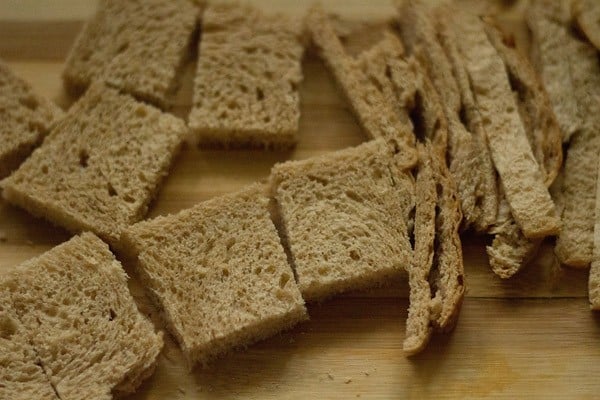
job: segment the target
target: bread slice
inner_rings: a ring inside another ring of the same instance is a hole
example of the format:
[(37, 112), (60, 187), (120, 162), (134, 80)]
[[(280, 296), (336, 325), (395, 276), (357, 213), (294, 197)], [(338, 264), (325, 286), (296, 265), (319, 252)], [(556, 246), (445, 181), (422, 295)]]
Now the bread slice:
[[(367, 75), (363, 68), (369, 63), (369, 56), (363, 56), (361, 61), (358, 56), (353, 56), (348, 53), (336, 31), (333, 17), (328, 15), (319, 5), (309, 10), (306, 20), (306, 24), (317, 50), (334, 77), (338, 85), (348, 101), (361, 126), (369, 138), (386, 138), (400, 142), (402, 147), (411, 147), (413, 138), (410, 127), (405, 116), (398, 112), (398, 106), (390, 102), (380, 84), (375, 83), (374, 78)], [(381, 47), (373, 53), (389, 52), (389, 58), (397, 58), (402, 52), (399, 41), (393, 40), (393, 36), (389, 34), (383, 37)], [(413, 156), (413, 163), (416, 158), (416, 152)]]
[(284, 235), (288, 243), (302, 296), (308, 301), (320, 300), (341, 292), (383, 284), (400, 275), (412, 260), (412, 255), (405, 221), (407, 209), (412, 208), (414, 190), (412, 180), (408, 173), (400, 168), (393, 152), (383, 138), (352, 148), (310, 159), (277, 164), (271, 171), (271, 188), (281, 216)]
[[(575, 267), (588, 267), (592, 260), (593, 248), (594, 222), (591, 217), (595, 209), (595, 190), (598, 170), (589, 167), (598, 163), (600, 148), (600, 138), (597, 134), (600, 124), (600, 105), (597, 100), (600, 83), (600, 69), (598, 65), (596, 49), (587, 43), (580, 40), (570, 31), (564, 10), (556, 6), (556, 2), (535, 0), (531, 3), (527, 16), (534, 40), (533, 45), (537, 59), (541, 60), (542, 74), (546, 88), (552, 100), (555, 112), (560, 123), (561, 109), (556, 105), (572, 99), (573, 107), (566, 112), (572, 119), (572, 131), (562, 131), (569, 139), (569, 145), (565, 159), (561, 198), (562, 208), (562, 229), (556, 243), (555, 251), (561, 263)], [(561, 82), (560, 86), (569, 87), (568, 93), (553, 90), (553, 82)], [(563, 120), (561, 127), (565, 129)]]
[(568, 54), (572, 51), (572, 41), (566, 28), (567, 18), (560, 4), (563, 2), (552, 0), (532, 0), (527, 10), (527, 22), (531, 35), (531, 54), (534, 65), (539, 74), (550, 99), (554, 113), (561, 129), (563, 141), (568, 142), (573, 134), (579, 130), (582, 125), (576, 95), (572, 89), (574, 76)]
[[(589, 276), (588, 288), (590, 305), (592, 310), (600, 310), (600, 184), (596, 184), (596, 189), (595, 222), (594, 226), (593, 255)], [(600, 162), (599, 165), (599, 170), (598, 177), (600, 177)]]
[(0, 399), (25, 400), (35, 399), (46, 400), (59, 400), (39, 361), (37, 354), (29, 340), (28, 333), (23, 326), (12, 306), (13, 302), (9, 292), (0, 288)]
[[(494, 20), (488, 18), (484, 25), (488, 38), (504, 62), (514, 96), (517, 102), (520, 117), (524, 125), (528, 140), (545, 181), (546, 186), (550, 187), (559, 172), (562, 162), (562, 145), (561, 132), (553, 112), (547, 95), (533, 69), (526, 59), (521, 56), (514, 47), (514, 41), (500, 31)], [(497, 223), (489, 232), (495, 235), (492, 245), (486, 248), (492, 270), (502, 278), (509, 278), (519, 271), (536, 253), (541, 241), (536, 239), (529, 240), (523, 234), (512, 216), (509, 205), (502, 190)]]
[(85, 233), (18, 267), (0, 283), (0, 291), (9, 293), (14, 308), (45, 374), (50, 381), (58, 397), (62, 399), (111, 399), (113, 394), (134, 392), (144, 378), (151, 374), (162, 346), (162, 334), (156, 334), (151, 323), (139, 313), (127, 287), (127, 276), (119, 263), (110, 252), (107, 245), (91, 233)]
[(411, 0), (403, 3), (399, 10), (402, 36), (409, 49), (421, 62), (426, 67), (427, 75), (431, 77), (433, 87), (438, 93), (448, 125), (448, 159), (451, 172), (457, 184), (466, 226), (471, 226), (479, 231), (486, 231), (495, 220), (497, 209), (496, 176), (476, 109), (468, 78), (460, 60), (454, 39), (450, 35), (449, 30), (445, 23), (446, 11), (439, 13), (439, 17), (421, 1)]
[(412, 261), (407, 266), (410, 287), (408, 317), (406, 323), (406, 333), (403, 345), (403, 351), (410, 356), (424, 349), (430, 338), (432, 331), (431, 315), (432, 299), (429, 277), (432, 268), (436, 231), (436, 213), (437, 195), (435, 178), (429, 152), (432, 150), (419, 143), (417, 147), (419, 156), (418, 169), (416, 180), (416, 202), (414, 227), (414, 252)]
[(132, 256), (137, 256), (139, 274), (148, 291), (162, 310), (169, 329), (176, 338), (190, 367), (197, 362), (203, 363), (230, 350), (270, 336), (307, 318), (305, 306), (268, 210), (269, 200), (264, 194), (262, 186), (255, 184), (236, 193), (206, 201), (179, 213), (136, 224), (125, 231), (122, 238), (126, 251)]
[(572, 2), (572, 13), (575, 21), (580, 30), (581, 30), (592, 44), (598, 49), (600, 49), (600, 4), (594, 0), (576, 0)]
[(7, 176), (22, 163), (25, 158), (39, 145), (55, 123), (63, 116), (63, 111), (52, 102), (36, 94), (29, 84), (14, 74), (4, 62), (0, 59), (0, 179)]
[(201, 145), (228, 147), (243, 147), (288, 148), (294, 146), (297, 141), (296, 135), (299, 127), (300, 103), (298, 87), (302, 80), (301, 62), (304, 50), (302, 26), (299, 21), (280, 15), (266, 15), (251, 6), (234, 3), (216, 4), (210, 3), (204, 12), (198, 64), (194, 84), (193, 103), (188, 125), (196, 132)]
[(128, 95), (119, 94), (116, 90), (95, 84), (71, 109), (68, 114), (54, 129), (45, 141), (19, 169), (8, 178), (1, 182), (4, 199), (24, 208), (33, 214), (47, 219), (72, 231), (92, 231), (111, 244), (117, 243), (122, 229), (145, 216), (150, 201), (154, 196), (187, 132), (184, 122), (155, 108), (136, 101)]
[(460, 10), (454, 10), (453, 23), (459, 38), (459, 49), (464, 57), (465, 66), (474, 90), (475, 98), (489, 145), (493, 161), (501, 179), (503, 187), (514, 217), (526, 237), (535, 239), (559, 233), (560, 221), (538, 165), (535, 159), (514, 99), (503, 61), (489, 41), (482, 22), (476, 15)]
[(85, 25), (75, 42), (67, 58), (63, 76), (65, 85), (71, 92), (78, 93), (87, 88), (93, 81), (100, 80), (135, 96), (164, 107), (168, 106), (177, 87), (178, 72), (190, 53), (190, 46), (196, 27), (199, 10), (196, 3), (190, 0), (101, 0), (94, 15)]

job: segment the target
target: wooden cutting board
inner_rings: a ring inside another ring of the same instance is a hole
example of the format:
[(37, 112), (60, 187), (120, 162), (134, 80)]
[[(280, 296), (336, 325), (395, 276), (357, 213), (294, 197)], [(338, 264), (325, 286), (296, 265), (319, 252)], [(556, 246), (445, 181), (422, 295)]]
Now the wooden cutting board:
[[(407, 313), (407, 285), (404, 279), (385, 289), (345, 295), (321, 304), (308, 306), (311, 320), (290, 331), (220, 359), (208, 368), (186, 372), (179, 349), (169, 336), (155, 373), (131, 399), (248, 399), (295, 398), (302, 399), (490, 397), (596, 398), (600, 392), (600, 319), (589, 311), (587, 299), (587, 272), (561, 268), (553, 256), (550, 243), (544, 246), (535, 260), (524, 272), (509, 281), (502, 281), (490, 272), (484, 250), (486, 238), (465, 236), (463, 243), (468, 290), (456, 330), (448, 336), (436, 336), (422, 354), (410, 359), (405, 358), (401, 350)], [(293, 152), (227, 151), (200, 151), (188, 146), (178, 160), (151, 212), (151, 216), (174, 212), (206, 199), (235, 190), (251, 182), (264, 179), (274, 163), (288, 159), (299, 159), (359, 144), (364, 137), (324, 67), (314, 56), (308, 55), (304, 64), (305, 80), (301, 88), (302, 108), (299, 145)], [(0, 54), (18, 74), (27, 79), (42, 94), (49, 96), (65, 107), (72, 101), (63, 92), (60, 77), (64, 58), (83, 21), (94, 9), (93, 0), (1, 0), (0, 5)], [(0, 274), (68, 239), (69, 234), (0, 201)], [(394, 11), (388, 1), (336, 0), (325, 5), (348, 16), (369, 19), (392, 15)], [(254, 1), (265, 9), (282, 11), (301, 16), (309, 2), (288, 0), (275, 1)], [(524, 38), (519, 14), (522, 3), (504, 10), (506, 24)], [(189, 66), (187, 87), (181, 94), (175, 112), (186, 116), (190, 98), (189, 79), (194, 66)], [(156, 315), (133, 278), (131, 288), (142, 309), (156, 320)], [(478, 7), (485, 7), (482, 2), (472, 1)]]

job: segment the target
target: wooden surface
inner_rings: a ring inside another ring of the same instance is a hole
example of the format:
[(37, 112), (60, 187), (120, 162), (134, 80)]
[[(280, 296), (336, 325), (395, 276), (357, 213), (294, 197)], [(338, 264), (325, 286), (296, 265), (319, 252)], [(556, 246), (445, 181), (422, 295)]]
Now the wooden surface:
[[(309, 305), (311, 320), (290, 331), (223, 358), (206, 369), (185, 370), (179, 350), (169, 337), (156, 372), (131, 399), (204, 399), (291, 398), (364, 399), (465, 397), (544, 398), (597, 398), (600, 392), (600, 319), (589, 311), (586, 295), (587, 272), (564, 269), (558, 265), (548, 244), (525, 271), (510, 281), (502, 281), (490, 272), (484, 252), (485, 238), (465, 237), (463, 242), (468, 290), (456, 331), (447, 336), (435, 336), (425, 352), (411, 359), (405, 358), (401, 350), (407, 306), (407, 286), (404, 279), (390, 287), (363, 293), (351, 293), (319, 305)], [(308, 55), (304, 64), (305, 81), (301, 88), (302, 106), (300, 141), (295, 151), (288, 153), (245, 151), (226, 152), (220, 151), (203, 152), (188, 146), (178, 160), (151, 212), (152, 216), (176, 211), (266, 177), (273, 163), (290, 158), (302, 158), (358, 144), (365, 139), (336, 90), (326, 70), (314, 56)], [(88, 0), (1, 0), (0, 5), (0, 55), (41, 93), (52, 98), (65, 107), (72, 101), (63, 93), (60, 77), (63, 59), (84, 18), (92, 12), (95, 2)], [(12, 207), (0, 202), (0, 273), (68, 239), (67, 233)], [(327, 6), (351, 16), (369, 19), (392, 14), (393, 10), (388, 1), (340, 0), (327, 2)], [(275, 2), (264, 0), (255, 2), (265, 7), (300, 15), (307, 3), (291, 0)], [(156, 319), (136, 281), (131, 279), (131, 288), (142, 309)], [(189, 88), (182, 93), (176, 113), (184, 115), (188, 112)], [(519, 26), (519, 20), (512, 20), (507, 26)], [(508, 14), (517, 15), (513, 8)]]

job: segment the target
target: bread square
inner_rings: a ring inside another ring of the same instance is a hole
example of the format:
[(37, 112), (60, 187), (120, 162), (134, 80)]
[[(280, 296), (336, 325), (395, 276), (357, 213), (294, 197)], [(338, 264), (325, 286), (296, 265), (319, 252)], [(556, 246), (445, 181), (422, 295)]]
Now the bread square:
[(306, 160), (288, 162), (276, 165), (272, 170), (271, 183), (274, 195), (302, 294), (307, 301), (322, 299), (340, 292), (382, 284), (400, 275), (413, 259), (406, 226), (409, 210), (413, 208), (414, 185), (411, 175), (401, 170), (393, 152), (382, 138), (356, 147)]
[[(126, 274), (105, 243), (91, 233), (85, 233), (19, 266), (0, 281), (0, 295), (10, 298), (10, 305), (23, 329), (45, 376), (49, 379), (58, 397), (64, 399), (111, 399), (113, 394), (133, 392), (142, 381), (152, 373), (158, 355), (162, 347), (162, 334), (156, 334), (151, 323), (140, 314), (128, 290)], [(34, 370), (35, 363), (29, 367)]]
[(0, 179), (8, 175), (21, 164), (42, 141), (56, 121), (63, 116), (62, 110), (50, 101), (34, 93), (30, 85), (13, 73), (5, 63), (0, 60)]
[(196, 28), (199, 11), (197, 4), (190, 0), (100, 0), (96, 13), (84, 26), (68, 56), (63, 76), (66, 87), (72, 92), (79, 92), (85, 89), (95, 80), (99, 80), (142, 99), (163, 106), (168, 106), (177, 86), (178, 72), (189, 55), (191, 42)]
[(190, 128), (196, 132), (200, 145), (223, 147), (255, 147), (282, 148), (294, 146), (299, 125), (300, 109), (298, 86), (302, 80), (301, 62), (304, 46), (301, 39), (302, 27), (300, 22), (281, 15), (266, 15), (254, 8), (236, 3), (209, 4), (204, 12), (198, 62), (194, 86), (193, 104), (189, 119)]
[(116, 244), (123, 228), (139, 220), (145, 215), (150, 201), (154, 196), (186, 134), (184, 121), (102, 85), (94, 85), (79, 102), (74, 105), (63, 120), (58, 124), (44, 142), (19, 169), (1, 183), (5, 200), (24, 208), (33, 214), (47, 219), (74, 232), (92, 231), (111, 244)]
[(229, 350), (264, 338), (307, 318), (304, 302), (296, 285), (293, 272), (287, 262), (285, 253), (268, 210), (269, 199), (262, 193), (264, 189), (258, 185), (253, 185), (239, 192), (207, 201), (173, 215), (163, 216), (131, 226), (124, 233), (122, 247), (133, 257), (137, 256), (139, 276), (162, 311), (170, 331), (176, 338), (190, 367), (197, 362), (203, 363)]

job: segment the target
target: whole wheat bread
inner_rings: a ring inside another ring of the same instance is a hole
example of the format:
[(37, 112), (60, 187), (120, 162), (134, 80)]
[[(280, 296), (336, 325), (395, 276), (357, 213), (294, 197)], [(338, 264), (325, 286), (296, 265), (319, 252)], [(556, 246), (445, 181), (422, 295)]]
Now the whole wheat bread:
[(320, 300), (344, 291), (364, 288), (385, 283), (392, 278), (399, 276), (412, 260), (412, 255), (405, 222), (407, 209), (412, 209), (412, 178), (398, 166), (393, 151), (383, 138), (359, 146), (301, 161), (292, 161), (277, 165), (272, 169), (271, 180), (272, 193), (277, 203), (285, 237), (289, 247), (301, 292), (307, 301)]
[(235, 193), (207, 201), (173, 215), (163, 216), (136, 224), (126, 230), (122, 237), (124, 251), (137, 258), (139, 274), (146, 288), (162, 311), (168, 328), (177, 340), (190, 367), (197, 362), (203, 363), (234, 348), (268, 337), (307, 318), (305, 306), (268, 210), (269, 199), (265, 196), (263, 187), (256, 184)]
[(25, 158), (41, 143), (43, 139), (50, 131), (52, 127), (63, 115), (62, 110), (49, 100), (36, 94), (29, 84), (14, 74), (4, 62), (0, 59), (0, 179), (7, 176), (22, 163)]
[(166, 175), (173, 159), (187, 132), (184, 122), (151, 106), (136, 101), (128, 96), (99, 84), (93, 86), (69, 111), (66, 117), (58, 124), (44, 142), (17, 171), (0, 183), (6, 200), (72, 231), (78, 232), (88, 230), (93, 231), (111, 244), (117, 243), (122, 229), (143, 217), (162, 180)]
[(572, 2), (572, 14), (575, 21), (580, 30), (581, 30), (592, 44), (598, 49), (600, 49), (600, 4), (594, 0), (576, 0)]
[(407, 266), (410, 287), (408, 316), (406, 323), (406, 333), (403, 345), (403, 351), (409, 355), (415, 354), (424, 349), (430, 338), (432, 331), (432, 302), (432, 298), (429, 277), (432, 268), (436, 230), (436, 209), (437, 197), (435, 177), (429, 153), (430, 149), (419, 143), (417, 146), (418, 150), (418, 170), (416, 180), (416, 202), (414, 228), (414, 248), (413, 259)]
[(457, 31), (459, 49), (464, 58), (465, 67), (472, 85), (477, 105), (489, 145), (493, 161), (502, 183), (505, 194), (515, 219), (526, 237), (535, 239), (559, 233), (560, 221), (538, 165), (535, 159), (514, 99), (503, 61), (487, 37), (483, 23), (479, 17), (464, 10), (455, 9), (452, 15), (454, 29)]
[(473, 95), (463, 66), (459, 61), (462, 57), (458, 56), (456, 44), (445, 23), (445, 12), (436, 14), (421, 1), (411, 0), (403, 3), (399, 10), (402, 36), (409, 49), (424, 65), (435, 89), (439, 94), (448, 127), (448, 157), (450, 170), (458, 186), (462, 209), (465, 216), (465, 226), (472, 226), (479, 231), (485, 231), (495, 221), (497, 208), (496, 178), (484, 135), (474, 105)]
[(178, 84), (178, 73), (190, 53), (190, 46), (196, 26), (199, 13), (198, 3), (190, 0), (100, 0), (96, 12), (86, 24), (76, 40), (67, 58), (63, 76), (66, 87), (72, 92), (78, 93), (85, 89), (94, 81), (99, 80), (142, 99), (164, 106), (169, 106)]
[[(565, 12), (555, 1), (536, 0), (531, 2), (527, 15), (527, 22), (532, 32), (534, 56), (541, 61), (538, 65), (541, 70), (544, 83), (554, 106), (554, 110), (560, 122), (561, 108), (562, 102), (572, 98), (573, 107), (566, 112), (573, 120), (568, 131), (563, 121), (561, 125), (565, 137), (569, 138), (569, 146), (566, 154), (560, 199), (562, 207), (562, 229), (557, 241), (555, 251), (560, 261), (564, 264), (575, 267), (588, 267), (592, 260), (594, 227), (594, 220), (589, 217), (595, 210), (595, 192), (598, 170), (589, 166), (597, 164), (600, 151), (600, 136), (596, 134), (600, 126), (600, 105), (597, 100), (600, 86), (600, 69), (595, 48), (575, 36), (569, 28)], [(566, 93), (556, 91), (553, 85), (570, 88)]]
[[(493, 19), (487, 18), (484, 26), (489, 39), (504, 62), (514, 96), (517, 102), (520, 117), (524, 125), (528, 140), (545, 181), (546, 186), (550, 187), (560, 170), (562, 162), (562, 142), (560, 128), (552, 111), (551, 104), (545, 91), (535, 72), (529, 63), (515, 48), (514, 41), (508, 36), (502, 33)], [(510, 208), (503, 191), (500, 189), (500, 201), (497, 221), (489, 232), (495, 235), (492, 245), (486, 248), (492, 270), (499, 276), (503, 278), (509, 278), (522, 269), (536, 253), (540, 243), (538, 239), (526, 239), (512, 215)]]
[[(19, 266), (0, 282), (0, 293), (8, 293), (15, 313), (45, 375), (59, 399), (111, 399), (113, 394), (133, 392), (145, 378), (151, 374), (162, 346), (162, 334), (156, 334), (151, 323), (140, 314), (127, 288), (127, 275), (104, 243), (93, 234), (85, 233)], [(32, 371), (38, 365), (32, 364)]]
[[(410, 128), (402, 114), (398, 114), (398, 108), (389, 103), (389, 99), (368, 76), (359, 64), (368, 65), (369, 61), (362, 55), (363, 61), (359, 59), (360, 55), (352, 56), (344, 46), (337, 33), (334, 17), (327, 14), (319, 5), (309, 11), (306, 21), (313, 42), (322, 58), (334, 77), (338, 85), (345, 96), (358, 120), (368, 137), (373, 138), (386, 138), (400, 142), (401, 147), (412, 147), (411, 141), (412, 137)], [(393, 41), (392, 36), (386, 35), (381, 39), (385, 42), (379, 50), (392, 51), (392, 56), (402, 52), (398, 41)], [(413, 163), (416, 158), (416, 153), (413, 153)]]
[(225, 147), (252, 147), (285, 148), (296, 145), (300, 114), (300, 100), (298, 87), (302, 80), (301, 62), (304, 50), (301, 22), (282, 15), (266, 15), (252, 7), (236, 3), (214, 4), (208, 5), (204, 13), (202, 27), (202, 39), (199, 46), (199, 57), (194, 85), (193, 105), (189, 118), (190, 127), (195, 131), (201, 145)]
[(12, 306), (13, 302), (10, 292), (1, 288), (0, 289), (0, 399), (27, 400), (33, 399), (48, 400), (59, 400), (43, 368), (39, 362), (39, 358), (29, 339), (29, 335)]

